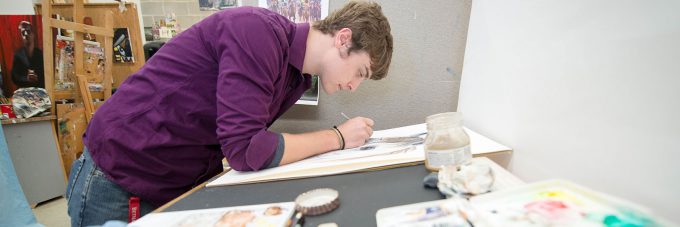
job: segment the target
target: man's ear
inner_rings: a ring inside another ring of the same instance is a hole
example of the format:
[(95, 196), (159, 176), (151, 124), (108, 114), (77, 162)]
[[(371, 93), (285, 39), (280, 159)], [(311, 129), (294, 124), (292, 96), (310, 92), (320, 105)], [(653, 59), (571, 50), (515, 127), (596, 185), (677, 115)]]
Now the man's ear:
[(335, 43), (336, 48), (343, 48), (348, 49), (351, 47), (352, 33), (351, 29), (347, 28), (343, 28), (339, 30), (338, 30), (335, 35), (335, 40), (334, 45)]
[(350, 53), (351, 43), (352, 32), (351, 29), (347, 28), (343, 28), (339, 30), (338, 30), (335, 35), (334, 45), (338, 50), (342, 58), (348, 57)]

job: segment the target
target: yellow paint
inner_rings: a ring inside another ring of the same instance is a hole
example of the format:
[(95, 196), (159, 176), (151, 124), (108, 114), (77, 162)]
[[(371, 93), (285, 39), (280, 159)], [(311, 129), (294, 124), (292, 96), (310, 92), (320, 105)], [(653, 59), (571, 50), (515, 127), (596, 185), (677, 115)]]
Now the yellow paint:
[(577, 205), (583, 205), (582, 201), (581, 201), (575, 196), (569, 193), (564, 192), (564, 191), (557, 190), (553, 190), (551, 191), (546, 191), (538, 193), (537, 198), (538, 199), (553, 199), (565, 202), (568, 202)]

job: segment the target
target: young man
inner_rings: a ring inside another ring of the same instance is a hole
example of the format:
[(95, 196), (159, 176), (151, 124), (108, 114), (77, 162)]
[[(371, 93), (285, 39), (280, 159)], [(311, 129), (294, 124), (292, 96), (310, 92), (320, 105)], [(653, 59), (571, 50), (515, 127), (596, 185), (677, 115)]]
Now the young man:
[(292, 23), (284, 17), (262, 8), (246, 7), (222, 11), (205, 19), (165, 44), (140, 70), (129, 77), (112, 97), (97, 110), (84, 136), (85, 151), (72, 167), (67, 194), (69, 214), (74, 227), (101, 224), (108, 220), (127, 220), (129, 197), (141, 198), (141, 212), (145, 214), (222, 171), (221, 159), (225, 156), (233, 170), (254, 171), (295, 162), (314, 155), (343, 148), (351, 148), (363, 145), (372, 133), (373, 120), (359, 116), (347, 121), (335, 128), (302, 134), (278, 134), (267, 130), (270, 125), (299, 99), (306, 89), (310, 87), (311, 74), (319, 75), (324, 91), (329, 94), (342, 90), (353, 91), (366, 79), (380, 79), (386, 76), (391, 59), (393, 45), (389, 24), (377, 3), (352, 2), (313, 25)]

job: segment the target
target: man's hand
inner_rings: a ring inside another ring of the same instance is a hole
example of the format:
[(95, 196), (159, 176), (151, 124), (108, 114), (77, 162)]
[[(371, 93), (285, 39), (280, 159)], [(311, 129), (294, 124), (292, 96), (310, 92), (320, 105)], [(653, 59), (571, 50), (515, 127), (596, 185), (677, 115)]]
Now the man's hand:
[[(314, 132), (299, 134), (294, 134), (282, 133), (285, 141), (284, 154), (279, 165), (283, 165), (298, 161), (315, 155), (339, 149), (341, 144), (336, 132), (332, 129), (326, 129)], [(373, 132), (374, 121), (370, 119), (362, 117), (356, 117), (345, 122), (337, 127), (343, 135), (345, 143), (345, 148), (354, 148), (363, 145)]]
[(36, 75), (34, 70), (28, 69), (27, 74), (27, 80), (33, 82), (39, 81), (38, 80), (38, 79), (37, 75)]
[(373, 133), (373, 128), (374, 122), (372, 119), (361, 117), (356, 117), (349, 120), (338, 126), (338, 130), (342, 133), (345, 141), (345, 149), (354, 148), (363, 145)]

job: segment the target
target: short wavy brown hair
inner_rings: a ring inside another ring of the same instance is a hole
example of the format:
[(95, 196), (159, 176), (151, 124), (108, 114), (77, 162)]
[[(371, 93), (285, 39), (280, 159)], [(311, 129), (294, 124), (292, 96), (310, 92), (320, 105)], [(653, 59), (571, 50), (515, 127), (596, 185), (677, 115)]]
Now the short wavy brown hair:
[(380, 5), (374, 2), (351, 1), (342, 8), (331, 13), (328, 17), (313, 24), (313, 28), (318, 30), (325, 34), (335, 35), (335, 33), (343, 28), (349, 28), (352, 32), (352, 45), (349, 50), (350, 53), (363, 50), (367, 51), (371, 59), (371, 69), (373, 73), (369, 79), (378, 80), (383, 78), (387, 75), (393, 51), (393, 40), (390, 25), (386, 17), (384, 16)]

